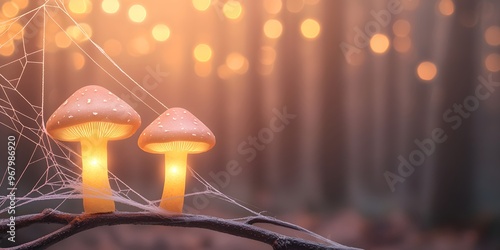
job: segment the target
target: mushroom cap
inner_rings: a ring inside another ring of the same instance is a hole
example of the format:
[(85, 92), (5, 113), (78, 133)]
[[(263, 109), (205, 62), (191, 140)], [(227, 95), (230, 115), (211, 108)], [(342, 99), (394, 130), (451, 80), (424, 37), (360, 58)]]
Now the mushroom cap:
[(205, 152), (212, 148), (215, 144), (215, 137), (208, 127), (200, 121), (190, 112), (182, 108), (170, 108), (162, 114), (147, 127), (144, 130), (139, 137), (138, 142), (139, 147), (145, 151), (151, 153), (163, 153), (171, 151), (187, 152), (192, 154)]
[(104, 138), (110, 140), (117, 140), (127, 138), (134, 134), (141, 124), (141, 119), (138, 113), (132, 107), (105, 88), (95, 85), (89, 85), (78, 90), (67, 99), (53, 114), (48, 120), (46, 124), (46, 128), (49, 135), (55, 139), (63, 141), (78, 141), (84, 138)]

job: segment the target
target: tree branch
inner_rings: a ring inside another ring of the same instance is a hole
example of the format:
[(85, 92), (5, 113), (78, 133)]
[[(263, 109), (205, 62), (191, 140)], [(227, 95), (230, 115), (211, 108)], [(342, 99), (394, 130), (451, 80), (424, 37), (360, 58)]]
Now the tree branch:
[[(203, 228), (266, 243), (276, 250), (306, 250), (310, 249), (347, 250), (356, 250), (356, 248), (346, 247), (336, 247), (328, 246), (313, 242), (283, 235), (252, 225), (255, 223), (266, 223), (294, 229), (301, 231), (305, 230), (292, 224), (271, 219), (265, 219), (258, 217), (250, 217), (244, 222), (201, 215), (192, 215), (188, 214), (176, 215), (163, 215), (144, 212), (120, 212), (100, 214), (75, 214), (65, 213), (50, 209), (46, 209), (42, 213), (38, 214), (21, 216), (16, 218), (16, 229), (23, 228), (38, 223), (44, 223), (61, 224), (66, 225), (61, 228), (49, 234), (24, 244), (9, 248), (10, 250), (31, 249), (39, 249), (48, 247), (77, 233), (97, 227), (125, 224), (148, 225), (156, 225), (180, 227)], [(0, 220), (0, 231), (5, 232), (9, 230), (7, 225), (8, 221), (7, 219)]]

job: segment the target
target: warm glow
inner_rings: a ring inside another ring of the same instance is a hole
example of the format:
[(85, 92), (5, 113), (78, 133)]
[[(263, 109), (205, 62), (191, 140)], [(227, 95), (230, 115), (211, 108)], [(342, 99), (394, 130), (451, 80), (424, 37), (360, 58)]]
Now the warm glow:
[(309, 5), (314, 5), (319, 4), (317, 3), (321, 0), (305, 0), (305, 3)]
[(241, 16), (243, 8), (242, 7), (241, 3), (238, 1), (232, 0), (228, 0), (224, 5), (222, 9), (225, 16), (230, 19), (237, 19)]
[(14, 3), (10, 1), (6, 2), (2, 5), (2, 11), (3, 15), (7, 18), (11, 18), (16, 16), (19, 12), (19, 7)]
[(438, 5), (438, 8), (441, 14), (447, 16), (452, 15), (454, 12), (454, 8), (455, 10), (454, 4), (452, 0), (441, 0)]
[(101, 6), (103, 11), (109, 14), (111, 14), (115, 13), (119, 10), (120, 6), (120, 4), (118, 0), (103, 0)]
[(68, 7), (70, 11), (76, 14), (83, 14), (88, 13), (91, 11), (91, 7), (92, 3), (88, 0), (69, 0)]
[(106, 53), (111, 56), (117, 56), (121, 54), (122, 50), (122, 45), (119, 41), (112, 39), (110, 39), (104, 43), (103, 48)]
[(388, 49), (390, 44), (389, 40), (386, 35), (380, 34), (375, 34), (370, 40), (370, 46), (373, 52), (380, 54), (385, 53)]
[(206, 77), (210, 75), (212, 70), (211, 63), (209, 62), (196, 62), (194, 66), (195, 73), (199, 76), (202, 77)]
[(401, 37), (405, 37), (409, 35), (411, 28), (411, 27), (410, 23), (406, 20), (400, 19), (393, 24), (393, 31), (396, 36)]
[(283, 29), (281, 22), (277, 20), (273, 19), (269, 20), (264, 24), (264, 34), (268, 37), (274, 39), (280, 37), (282, 33)]
[(210, 60), (212, 55), (212, 50), (209, 45), (205, 44), (200, 44), (195, 47), (193, 54), (196, 60), (202, 62), (206, 62)]
[(287, 10), (293, 13), (297, 13), (301, 11), (303, 9), (304, 5), (304, 0), (287, 0), (286, 2), (286, 6)]
[(485, 40), (488, 44), (492, 46), (496, 46), (500, 45), (500, 27), (498, 26), (490, 26), (485, 32)]
[(132, 6), (131, 6), (128, 13), (129, 17), (133, 22), (140, 23), (144, 21), (147, 15), (146, 9), (141, 5), (137, 4)]
[(301, 23), (301, 31), (303, 36), (307, 38), (312, 39), (316, 38), (319, 34), (321, 29), (320, 25), (316, 20), (312, 19), (307, 19)]
[(429, 81), (435, 78), (435, 77), (437, 73), (437, 68), (435, 64), (431, 62), (427, 61), (420, 63), (417, 68), (417, 73), (418, 75), (422, 80)]
[(169, 27), (163, 24), (158, 24), (152, 28), (152, 35), (155, 40), (160, 41), (166, 41), (170, 36), (170, 31)]
[(68, 27), (66, 31), (68, 35), (74, 39), (75, 40), (79, 42), (85, 41), (92, 37), (92, 33), (93, 33), (92, 29), (89, 24), (84, 23), (80, 23), (79, 26), (80, 27), (74, 26), (72, 26)]
[(13, 37), (16, 40), (20, 40), (23, 36), (23, 26), (18, 22), (14, 22), (10, 27), (8, 33), (9, 33), (9, 37)]
[(234, 71), (236, 71), (242, 68), (245, 62), (245, 57), (238, 53), (230, 53), (226, 58), (226, 63), (228, 67), (229, 68)]
[(394, 37), (393, 45), (396, 51), (403, 53), (408, 52), (411, 48), (411, 39), (408, 37), (396, 37), (395, 39)]
[(196, 10), (203, 11), (207, 10), (209, 8), (211, 4), (211, 0), (192, 0), (193, 5)]
[(5, 43), (1, 43), (4, 45), (0, 47), (0, 55), (3, 56), (10, 56), (14, 53), (15, 49), (14, 43), (13, 40), (11, 40)]
[(13, 3), (19, 7), (19, 9), (23, 9), (27, 7), (29, 3), (29, 0), (12, 0)]
[(115, 205), (113, 200), (111, 199), (112, 193), (109, 182), (107, 164), (107, 141), (101, 140), (85, 139), (81, 141), (82, 159), (82, 188), (84, 208), (85, 213), (96, 213), (115, 212)]
[(500, 71), (500, 54), (494, 53), (490, 54), (489, 54), (485, 60), (485, 65), (487, 69), (488, 70), (492, 72), (496, 72)]
[(276, 57), (276, 53), (275, 49), (269, 46), (262, 46), (260, 50), (260, 54), (259, 59), (261, 63), (262, 64), (266, 65), (270, 65), (274, 64)]
[(66, 48), (70, 46), (72, 42), (71, 40), (65, 32), (61, 31), (56, 34), (54, 40), (55, 38), (55, 43), (57, 47), (62, 48)]
[(150, 43), (146, 38), (141, 36), (142, 37), (137, 37), (130, 41), (129, 45), (128, 46), (128, 51), (130, 55), (135, 56), (141, 56), (146, 55), (151, 51), (151, 47)]
[(81, 53), (77, 52), (76, 52), (72, 54), (73, 64), (76, 70), (79, 70), (83, 68), (85, 64), (85, 58)]
[(270, 14), (277, 14), (281, 11), (282, 7), (282, 1), (280, 0), (265, 0), (264, 2), (263, 0), (264, 7), (266, 11)]
[(222, 64), (224, 65), (220, 65), (217, 70), (217, 75), (222, 79), (227, 79), (233, 75), (235, 73), (230, 69), (228, 68), (226, 64)]
[(185, 189), (187, 157), (187, 152), (166, 152), (165, 155), (165, 175), (164, 186), (163, 190), (162, 197), (159, 207), (171, 212), (178, 213), (182, 213), (183, 205), (184, 201)]

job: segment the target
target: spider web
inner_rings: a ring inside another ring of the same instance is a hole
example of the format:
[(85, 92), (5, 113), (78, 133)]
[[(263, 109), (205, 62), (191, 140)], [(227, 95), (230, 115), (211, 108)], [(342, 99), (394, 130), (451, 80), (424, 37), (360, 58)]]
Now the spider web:
[[(24, 151), (17, 154), (15, 181), (10, 183), (8, 168), (2, 170), (0, 184), (0, 216), (8, 217), (10, 198), (7, 188), (15, 188), (15, 193), (17, 216), (49, 208), (57, 210), (63, 209), (64, 205), (72, 201), (81, 202), (82, 197), (80, 154), (65, 144), (54, 140), (49, 137), (45, 128), (45, 109), (47, 88), (46, 83), (47, 23), (52, 22), (71, 39), (72, 43), (96, 66), (133, 96), (137, 97), (131, 87), (138, 87), (149, 96), (148, 101), (138, 98), (149, 109), (159, 115), (159, 110), (155, 110), (153, 106), (168, 108), (131, 77), (91, 38), (66, 9), (63, 0), (44, 0), (38, 5), (13, 18), (0, 22), (0, 49), (5, 49), (9, 46), (15, 46), (15, 52), (9, 57), (0, 58), (0, 126), (3, 135), (16, 135), (16, 148), (22, 147)], [(110, 171), (109, 178), (112, 189), (112, 199), (117, 203), (124, 204), (134, 210), (156, 213), (168, 213), (158, 208), (159, 200), (149, 200), (130, 187)], [(218, 190), (193, 169), (189, 169), (193, 178), (205, 187), (204, 191), (189, 194), (185, 196), (207, 195), (224, 201), (245, 211), (250, 216), (266, 217), (260, 213), (250, 209)], [(105, 67), (85, 48), (78, 43), (67, 31), (64, 24), (58, 21), (57, 15), (62, 16), (78, 29), (81, 33), (108, 63), (111, 67)], [(317, 239), (336, 247), (346, 247), (307, 230), (303, 230)], [(32, 80), (33, 76), (39, 75), (39, 82), (26, 81), (27, 74)], [(34, 26), (39, 39), (26, 31)], [(5, 63), (5, 58), (16, 58)], [(129, 82), (127, 86), (121, 78)], [(246, 218), (236, 218), (233, 220), (241, 220)], [(119, 72), (113, 75), (112, 71)]]

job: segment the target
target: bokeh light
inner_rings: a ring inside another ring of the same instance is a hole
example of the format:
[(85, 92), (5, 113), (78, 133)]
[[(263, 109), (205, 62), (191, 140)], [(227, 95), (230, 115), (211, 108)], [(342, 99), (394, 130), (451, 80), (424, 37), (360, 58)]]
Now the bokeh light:
[(9, 41), (1, 43), (4, 45), (0, 47), (0, 55), (5, 57), (10, 56), (15, 52), (15, 48), (13, 40), (11, 40)]
[(92, 37), (93, 33), (92, 29), (90, 25), (86, 23), (81, 23), (80, 22), (79, 27), (75, 26), (70, 26), (66, 29), (66, 33), (77, 42), (82, 42), (87, 40)]
[(393, 31), (396, 36), (400, 37), (404, 37), (409, 35), (411, 29), (411, 25), (407, 20), (401, 19), (394, 22), (393, 27)]
[(269, 46), (262, 46), (260, 50), (259, 60), (261, 64), (266, 65), (273, 65), (276, 59), (276, 53), (275, 49)]
[(500, 45), (500, 27), (498, 26), (491, 26), (485, 31), (485, 35), (484, 36), (487, 43), (492, 46), (496, 46)]
[(2, 6), (2, 14), (7, 18), (11, 18), (16, 16), (19, 12), (19, 7), (14, 3), (10, 1), (6, 1)]
[(453, 14), (455, 9), (454, 4), (451, 0), (441, 0), (438, 4), (438, 9), (441, 14), (447, 16), (449, 16)]
[(147, 15), (147, 11), (146, 10), (142, 5), (137, 4), (132, 6), (131, 6), (128, 13), (130, 20), (134, 21), (132, 22), (140, 23), (144, 21)]
[(315, 38), (319, 35), (321, 28), (320, 24), (317, 21), (313, 19), (307, 19), (303, 21), (301, 25), (301, 31), (303, 36), (309, 39), (313, 39)]
[(194, 57), (197, 61), (202, 62), (206, 62), (210, 60), (212, 56), (212, 50), (210, 46), (206, 44), (200, 44), (196, 46), (193, 52)]
[(492, 53), (487, 56), (485, 60), (485, 65), (486, 69), (492, 72), (496, 72), (500, 71), (500, 54), (496, 53)]
[(411, 48), (412, 44), (411, 39), (408, 37), (395, 37), (393, 41), (393, 46), (397, 52), (404, 53), (408, 52)]
[(304, 0), (287, 0), (286, 3), (286, 7), (289, 12), (296, 13), (300, 12), (303, 8), (304, 6)]
[(264, 2), (263, 0), (264, 8), (269, 14), (277, 14), (281, 11), (282, 7), (282, 1), (280, 0), (265, 0)]
[(281, 36), (283, 29), (281, 22), (275, 19), (270, 19), (272, 20), (268, 20), (264, 25), (264, 34), (269, 38), (275, 39)]
[(212, 68), (211, 63), (207, 62), (196, 62), (194, 66), (195, 74), (201, 77), (206, 77), (210, 75), (212, 71)]
[(104, 43), (103, 48), (106, 53), (111, 56), (117, 56), (121, 54), (122, 53), (123, 47), (121, 43), (117, 40), (113, 39), (109, 39), (111, 40), (108, 40)]
[(196, 10), (203, 11), (207, 10), (209, 8), (211, 4), (211, 0), (192, 0), (193, 5)]
[(248, 60), (244, 56), (239, 53), (230, 53), (226, 58), (226, 64), (228, 68), (235, 72), (239, 74), (243, 74), (247, 72), (249, 63), (248, 64)]
[(417, 68), (417, 74), (419, 78), (425, 81), (429, 81), (433, 79), (434, 79), (437, 74), (437, 68), (435, 64), (431, 62), (427, 61), (424, 61), (419, 64)]
[(12, 4), (13, 2), (19, 9), (23, 9), (27, 7), (29, 3), (29, 0), (12, 0)]
[(390, 42), (387, 36), (383, 34), (375, 34), (370, 40), (370, 48), (371, 48), (373, 52), (380, 54), (384, 53), (388, 50), (390, 43)]
[(64, 31), (59, 31), (61, 32), (56, 33), (55, 38), (54, 36), (56, 46), (60, 48), (66, 48), (70, 46), (72, 42), (70, 38), (68, 36)]
[(230, 19), (239, 19), (242, 14), (243, 8), (240, 2), (238, 1), (233, 0), (229, 0), (224, 4), (222, 9), (225, 16)]
[(170, 36), (170, 30), (168, 26), (164, 24), (158, 24), (154, 26), (152, 30), (152, 35), (155, 40), (160, 41), (166, 41)]
[(8, 36), (9, 38), (13, 37), (15, 40), (19, 40), (23, 37), (24, 29), (23, 31), (23, 27), (19, 22), (15, 22), (9, 27), (5, 27), (8, 28)]
[(217, 69), (217, 74), (219, 78), (223, 79), (227, 79), (234, 75), (234, 72), (230, 69), (228, 68), (226, 64), (222, 64), (224, 65), (220, 65)]
[(150, 42), (145, 37), (141, 36), (135, 38), (129, 42), (127, 50), (130, 55), (135, 56), (141, 56), (146, 55), (152, 50)]
[(120, 6), (120, 4), (118, 0), (103, 0), (101, 6), (104, 12), (111, 14), (115, 13), (119, 10)]
[(85, 66), (85, 62), (86, 62), (85, 58), (81, 53), (77, 52), (76, 52), (72, 54), (72, 59), (73, 65), (76, 70), (80, 70)]
[(69, 10), (72, 12), (76, 14), (83, 14), (88, 13), (91, 11), (92, 5), (91, 1), (87, 0), (69, 0), (68, 5)]

